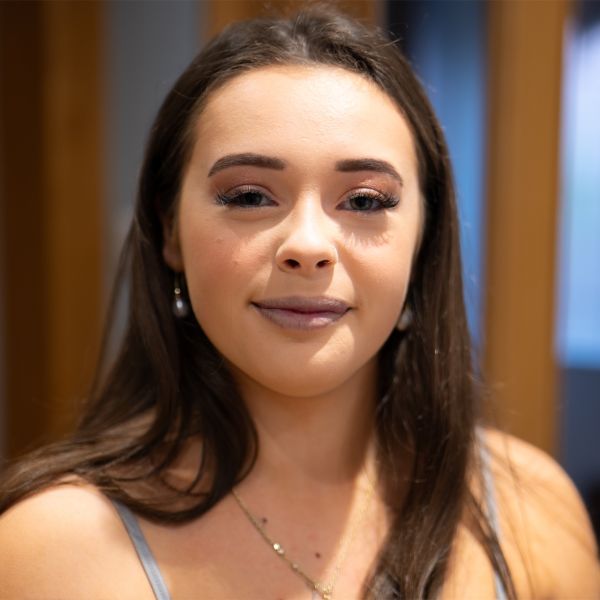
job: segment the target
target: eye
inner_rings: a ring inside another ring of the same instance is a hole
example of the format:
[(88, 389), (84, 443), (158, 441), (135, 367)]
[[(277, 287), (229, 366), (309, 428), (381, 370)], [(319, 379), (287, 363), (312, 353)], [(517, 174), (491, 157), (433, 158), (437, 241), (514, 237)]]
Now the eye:
[(376, 212), (386, 209), (394, 208), (398, 204), (399, 199), (390, 195), (381, 193), (362, 191), (363, 192), (354, 193), (337, 207), (339, 210), (347, 210), (355, 212), (370, 213)]
[(276, 203), (259, 190), (252, 188), (242, 188), (226, 193), (217, 193), (216, 198), (216, 202), (221, 205), (243, 208), (257, 208), (267, 206), (275, 206)]

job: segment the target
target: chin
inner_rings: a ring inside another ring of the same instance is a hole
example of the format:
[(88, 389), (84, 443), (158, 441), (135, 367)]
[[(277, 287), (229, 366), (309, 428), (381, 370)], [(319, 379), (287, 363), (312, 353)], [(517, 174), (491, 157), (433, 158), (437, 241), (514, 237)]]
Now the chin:
[(372, 336), (361, 344), (357, 344), (352, 333), (346, 328), (327, 332), (327, 336), (308, 336), (299, 340), (282, 339), (268, 335), (258, 336), (253, 330), (244, 336), (236, 336), (241, 342), (235, 345), (224, 343), (220, 350), (240, 388), (250, 390), (257, 387), (279, 395), (300, 398), (308, 398), (330, 393), (352, 381), (356, 383), (358, 379), (364, 376), (376, 379), (376, 358), (379, 348), (377, 336)]
[(249, 368), (243, 375), (251, 378), (253, 382), (263, 388), (280, 395), (295, 398), (313, 398), (333, 392), (341, 388), (350, 381), (362, 375), (375, 375), (376, 369), (372, 368), (376, 361), (369, 360), (356, 364), (340, 364), (339, 362), (314, 364), (276, 364), (270, 363), (268, 371), (261, 369), (254, 370)]
[(316, 381), (313, 379), (309, 382), (305, 379), (300, 379), (297, 381), (289, 380), (281, 381), (264, 382), (268, 384), (263, 386), (279, 395), (294, 398), (303, 398), (307, 399), (322, 396), (337, 389), (341, 382), (329, 381)]

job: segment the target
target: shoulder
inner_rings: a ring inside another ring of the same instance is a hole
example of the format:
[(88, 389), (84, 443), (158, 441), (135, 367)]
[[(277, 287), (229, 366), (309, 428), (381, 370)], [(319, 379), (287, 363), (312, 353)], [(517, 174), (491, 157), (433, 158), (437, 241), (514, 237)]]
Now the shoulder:
[(507, 434), (488, 429), (483, 436), (491, 454), (491, 467), (499, 513), (502, 545), (516, 580), (522, 580), (521, 589), (526, 586), (531, 590), (523, 595), (539, 594), (545, 597), (600, 598), (600, 575), (596, 543), (590, 521), (583, 503), (573, 483), (558, 463), (546, 453), (532, 445)]
[[(86, 597), (90, 598), (111, 597), (123, 597), (124, 583), (131, 583), (133, 589), (141, 590), (140, 597), (144, 597), (145, 581), (139, 575), (139, 569), (127, 535), (111, 502), (92, 485), (75, 482), (54, 485), (21, 501), (0, 516), (0, 578), (2, 582), (3, 598), (36, 599), (53, 597), (68, 598)], [(119, 589), (113, 587), (121, 579)]]

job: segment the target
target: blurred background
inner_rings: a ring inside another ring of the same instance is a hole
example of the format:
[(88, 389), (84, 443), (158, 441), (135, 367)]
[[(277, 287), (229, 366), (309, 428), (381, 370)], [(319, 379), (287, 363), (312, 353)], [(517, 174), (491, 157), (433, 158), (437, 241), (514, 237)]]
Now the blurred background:
[[(449, 141), (458, 190), (466, 297), (477, 362), (489, 388), (488, 410), (497, 424), (553, 454), (572, 476), (588, 506), (598, 532), (600, 521), (600, 2), (579, 0), (396, 1), (360, 0), (335, 3), (343, 9), (388, 31), (408, 55), (437, 111)], [(144, 145), (155, 112), (175, 79), (207, 40), (229, 22), (303, 4), (299, 1), (174, 0), (87, 2), (70, 1), (24, 2), (0, 1), (0, 376), (0, 456), (9, 458), (63, 434), (72, 424), (93, 372), (105, 313), (120, 246), (129, 223)]]

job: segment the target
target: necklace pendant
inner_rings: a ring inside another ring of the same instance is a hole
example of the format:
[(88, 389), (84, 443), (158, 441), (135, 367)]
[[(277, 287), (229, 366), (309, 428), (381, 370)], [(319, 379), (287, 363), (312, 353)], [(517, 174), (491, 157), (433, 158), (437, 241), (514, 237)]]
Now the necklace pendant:
[(311, 596), (311, 600), (332, 600), (332, 591), (329, 586), (326, 587), (320, 584), (315, 583), (312, 592)]

